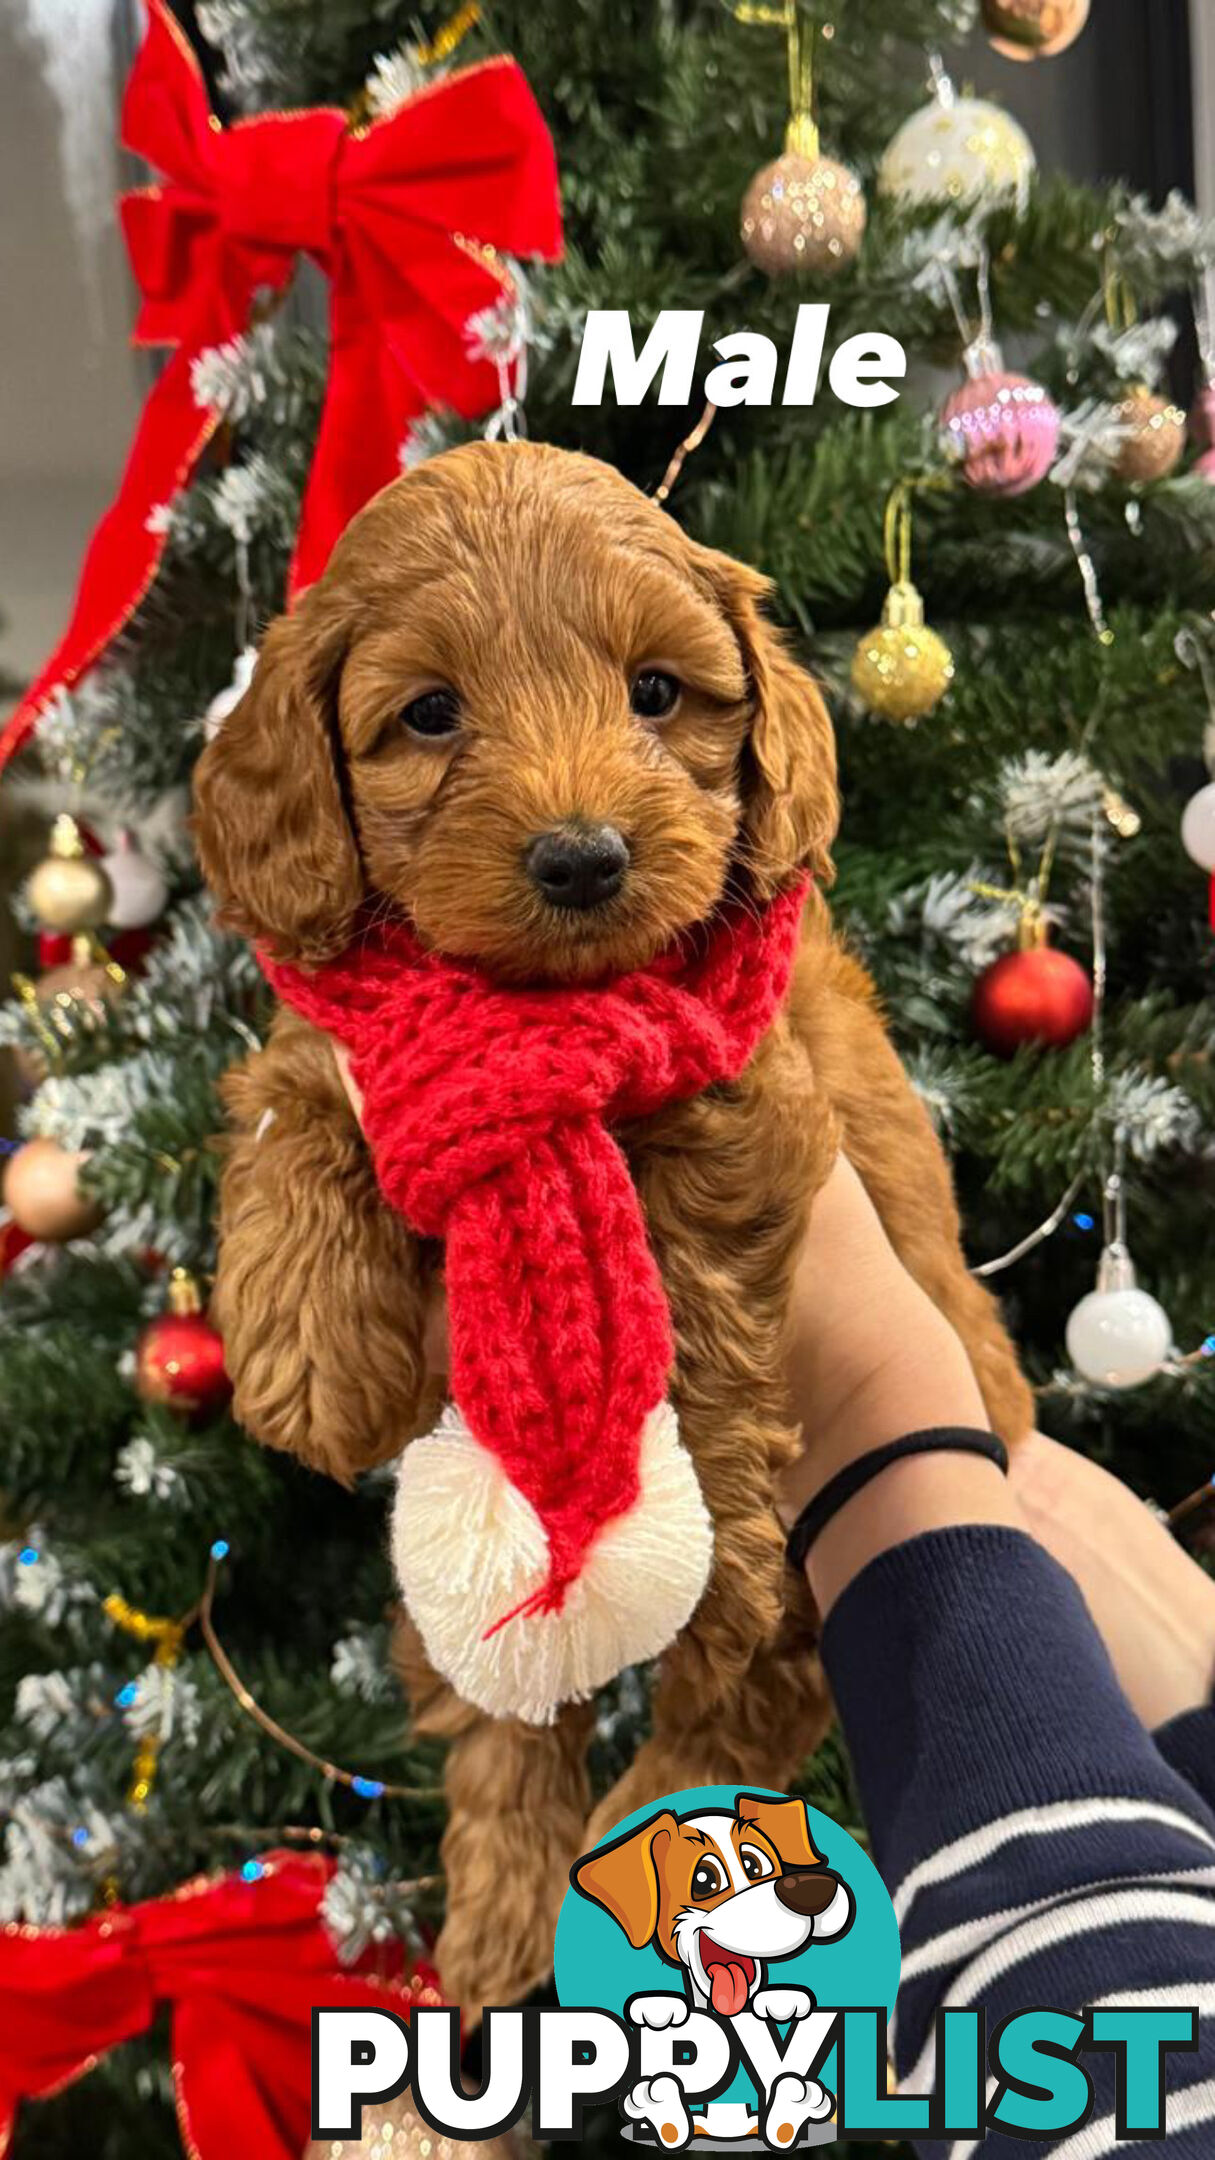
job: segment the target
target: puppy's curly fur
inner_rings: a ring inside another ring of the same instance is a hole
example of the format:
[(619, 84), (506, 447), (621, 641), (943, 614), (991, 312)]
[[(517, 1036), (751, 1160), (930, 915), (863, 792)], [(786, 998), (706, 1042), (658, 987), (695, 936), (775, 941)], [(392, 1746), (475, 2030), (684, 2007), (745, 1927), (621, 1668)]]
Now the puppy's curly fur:
[[(866, 975), (833, 938), (824, 897), (838, 812), (831, 727), (821, 697), (761, 615), (765, 580), (699, 545), (607, 466), (544, 446), (475, 444), (443, 456), (384, 490), (348, 529), (321, 583), (269, 631), (251, 690), (198, 764), (195, 820), (203, 865), (229, 922), (285, 958), (313, 965), (342, 949), (368, 905), (405, 910), (425, 940), (514, 980), (588, 977), (642, 964), (729, 894), (762, 900), (805, 866), (815, 878), (791, 1004), (741, 1079), (622, 1133), (674, 1313), (679, 1351), (671, 1394), (715, 1524), (715, 1571), (696, 1615), (660, 1664), (652, 1735), (586, 1830), (586, 1708), (572, 1707), (547, 1731), (489, 1719), (454, 1698), (403, 1625), (400, 1652), (421, 1728), (448, 1738), (447, 1919), (437, 1956), (448, 1990), (468, 2005), (514, 2001), (548, 1970), (556, 1910), (576, 1851), (621, 1815), (670, 1790), (712, 1781), (784, 1786), (828, 1717), (808, 1599), (786, 1568), (771, 1499), (774, 1473), (799, 1443), (782, 1389), (780, 1348), (793, 1270), (812, 1200), (842, 1141), (866, 1184), (897, 1253), (963, 1337), (996, 1429), (1014, 1440), (1032, 1423), (1031, 1400), (993, 1302), (964, 1266), (949, 1171), (887, 1038)], [(218, 1310), (241, 1419), (256, 1436), (343, 1480), (392, 1455), (434, 1416), (424, 1381), (422, 1315), (439, 1260), (384, 1207), (326, 1041), (283, 1011), (264, 1050), (228, 1080), (234, 1132), (223, 1181)], [(539, 833), (580, 821), (612, 824), (627, 839), (631, 864), (619, 893), (586, 913), (551, 906), (525, 872), (526, 849)], [(401, 721), (409, 702), (438, 685), (459, 695), (452, 732), (423, 740)], [(651, 725), (632, 712), (629, 685), (647, 668), (668, 672), (682, 687), (671, 715)]]

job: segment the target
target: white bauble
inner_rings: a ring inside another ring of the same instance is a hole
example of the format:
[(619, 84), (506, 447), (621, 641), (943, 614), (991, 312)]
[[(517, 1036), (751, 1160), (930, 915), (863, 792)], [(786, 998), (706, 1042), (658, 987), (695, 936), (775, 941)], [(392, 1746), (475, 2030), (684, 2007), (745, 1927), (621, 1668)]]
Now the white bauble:
[(1073, 1364), (1085, 1380), (1110, 1389), (1130, 1389), (1143, 1383), (1160, 1371), (1172, 1349), (1172, 1327), (1161, 1305), (1145, 1291), (1132, 1287), (1116, 1289), (1097, 1289), (1082, 1299), (1070, 1316), (1066, 1330), (1067, 1350)]
[(119, 835), (114, 849), (102, 859), (102, 866), (109, 878), (113, 896), (109, 907), (108, 922), (115, 929), (141, 928), (157, 920), (164, 911), (168, 898), (168, 884), (158, 864), (141, 849), (135, 836), (124, 830)]
[(1204, 870), (1215, 873), (1215, 780), (1200, 790), (1187, 805), (1182, 817), (1181, 828), (1182, 843), (1188, 855)]
[(1010, 198), (1024, 205), (1036, 167), (1036, 156), (1028, 135), (1012, 117), (987, 100), (966, 97), (936, 98), (909, 118), (896, 133), (882, 157), (877, 176), (877, 192), (907, 204), (969, 205), (980, 201), (990, 205)]

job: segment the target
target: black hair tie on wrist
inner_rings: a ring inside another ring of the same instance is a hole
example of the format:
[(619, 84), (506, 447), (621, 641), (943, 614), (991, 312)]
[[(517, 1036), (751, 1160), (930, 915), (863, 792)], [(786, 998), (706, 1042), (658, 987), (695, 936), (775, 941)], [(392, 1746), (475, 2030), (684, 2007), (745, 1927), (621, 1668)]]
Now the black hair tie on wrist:
[(890, 1465), (902, 1459), (937, 1452), (968, 1454), (988, 1459), (1006, 1475), (1009, 1467), (1007, 1450), (994, 1434), (979, 1429), (942, 1427), (918, 1431), (871, 1450), (841, 1470), (802, 1510), (788, 1534), (785, 1553), (790, 1565), (801, 1571), (811, 1546), (834, 1516), (859, 1492)]

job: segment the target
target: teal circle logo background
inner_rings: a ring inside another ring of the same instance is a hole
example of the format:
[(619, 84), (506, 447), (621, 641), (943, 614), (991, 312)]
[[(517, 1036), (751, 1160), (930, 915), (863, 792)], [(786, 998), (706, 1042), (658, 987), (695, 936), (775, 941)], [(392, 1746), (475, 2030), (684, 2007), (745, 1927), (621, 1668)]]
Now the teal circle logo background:
[[(810, 1990), (820, 2006), (828, 2009), (885, 2005), (888, 2017), (893, 2010), (900, 1976), (901, 1948), (893, 1905), (878, 1870), (854, 1839), (829, 1817), (806, 1804), (812, 1840), (825, 1861), (849, 1886), (856, 1904), (852, 1926), (841, 1938), (811, 1944), (794, 1956), (769, 1962), (765, 1981), (772, 1986), (798, 1985)], [(565, 2006), (603, 2008), (623, 2017), (628, 1998), (641, 1992), (686, 1992), (682, 1967), (670, 1963), (650, 1944), (637, 1951), (606, 1910), (571, 1886), (563, 1900), (555, 1936), (554, 1975), (558, 2000)], [(740, 1787), (715, 1785), (672, 1793), (623, 1818), (599, 1843), (609, 1845), (667, 1808), (678, 1817), (722, 1809), (733, 1815)], [(789, 1796), (759, 1786), (742, 1788), (779, 1801)], [(835, 2069), (834, 2052), (820, 2074), (830, 2086)]]

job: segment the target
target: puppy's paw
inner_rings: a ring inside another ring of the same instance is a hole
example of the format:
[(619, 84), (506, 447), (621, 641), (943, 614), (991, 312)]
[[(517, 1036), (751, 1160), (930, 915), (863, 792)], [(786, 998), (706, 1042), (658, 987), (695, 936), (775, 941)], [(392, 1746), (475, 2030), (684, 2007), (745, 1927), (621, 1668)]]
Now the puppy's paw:
[(782, 1987), (766, 1987), (758, 1990), (749, 2006), (756, 2015), (777, 2023), (800, 2020), (808, 2016), (815, 2006), (814, 1997), (809, 1991), (795, 1986)]
[(673, 2076), (663, 2075), (647, 2080), (640, 2080), (622, 2100), (623, 2110), (634, 2120), (644, 2122), (650, 2127), (661, 2144), (669, 2150), (680, 2149), (690, 2141), (692, 2128), (681, 2087)]
[(826, 2120), (834, 2106), (833, 2096), (817, 2081), (786, 2073), (778, 2078), (769, 2097), (764, 2118), (762, 2135), (765, 2143), (777, 2149), (790, 2148), (806, 2123)]
[(626, 2007), (626, 2015), (631, 2022), (650, 2030), (659, 2031), (681, 2025), (687, 2021), (689, 2010), (688, 2002), (683, 1995), (672, 1993), (657, 1993), (637, 1996), (630, 1999)]

